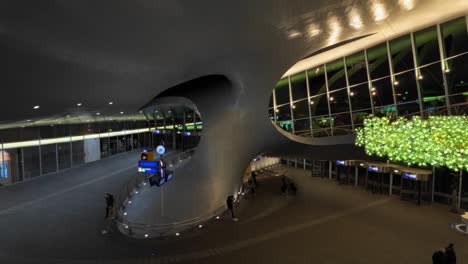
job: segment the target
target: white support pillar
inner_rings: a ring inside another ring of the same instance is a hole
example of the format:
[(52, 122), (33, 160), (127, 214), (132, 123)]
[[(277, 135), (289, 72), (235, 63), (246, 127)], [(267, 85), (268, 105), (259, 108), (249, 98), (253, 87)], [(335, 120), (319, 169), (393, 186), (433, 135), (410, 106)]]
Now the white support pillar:
[(329, 164), (329, 178), (331, 181), (332, 177), (332, 163), (330, 159)]
[(306, 167), (306, 159), (303, 159), (303, 168), (305, 171)]

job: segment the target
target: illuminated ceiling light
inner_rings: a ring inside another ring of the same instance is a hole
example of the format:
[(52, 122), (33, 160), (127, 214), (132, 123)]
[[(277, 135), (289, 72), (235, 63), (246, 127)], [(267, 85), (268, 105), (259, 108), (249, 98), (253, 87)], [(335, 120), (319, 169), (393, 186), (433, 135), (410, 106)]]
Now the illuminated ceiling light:
[(26, 122), (31, 122), (31, 120), (26, 120)]
[(307, 30), (307, 34), (308, 38), (313, 38), (320, 34), (321, 30), (317, 24), (313, 23), (309, 25)]
[(174, 235), (179, 236), (180, 234), (178, 232)]
[(330, 101), (334, 101), (334, 97), (330, 97), (329, 99)]
[(69, 118), (70, 116), (71, 115), (66, 115), (66, 118)]
[(99, 116), (101, 114), (99, 112), (95, 114)]
[(107, 103), (110, 105), (113, 105), (113, 102), (111, 101)]
[(449, 67), (448, 69), (447, 67), (444, 71), (445, 73), (449, 73), (450, 71)]
[(216, 219), (220, 219), (220, 217), (218, 216), (216, 216)]
[(407, 11), (409, 11), (413, 9), (414, 9), (415, 5), (415, 0), (399, 0), (398, 3), (402, 8), (403, 9)]
[(124, 114), (123, 110), (122, 112), (121, 110), (120, 114)]
[(143, 111), (139, 111), (140, 114), (144, 112)]
[(384, 4), (379, 0), (375, 0), (372, 4), (373, 10), (374, 20), (377, 22), (385, 19), (388, 17), (388, 13), (386, 9)]
[(82, 103), (77, 103), (78, 108), (80, 106), (82, 106)]
[(422, 80), (423, 78), (422, 74), (421, 76), (420, 74), (418, 77), (419, 80)]
[(288, 32), (288, 39), (292, 39), (302, 36), (302, 33), (296, 30), (292, 30)]
[(171, 110), (169, 110), (168, 113), (171, 113)]
[(314, 103), (314, 101), (311, 101), (310, 104), (313, 105)]
[(356, 94), (354, 92), (350, 92), (350, 96), (354, 96)]
[(292, 106), (294, 110), (296, 107), (295, 105)]
[(342, 27), (337, 17), (335, 16), (333, 16), (328, 19), (329, 30), (330, 34), (328, 40), (328, 44), (331, 45), (336, 44), (338, 41), (342, 31)]
[(125, 213), (122, 215), (126, 216), (127, 214), (127, 212), (123, 212)]
[(394, 82), (394, 86), (395, 84), (396, 86), (400, 84), (399, 83), (396, 79)]
[(147, 234), (144, 235), (145, 239), (146, 238), (150, 236)]
[(373, 93), (372, 91), (372, 96), (376, 96), (377, 93), (374, 91)]
[(376, 89), (377, 88), (373, 87), (372, 86), (371, 91), (375, 91)]
[(360, 14), (358, 9), (354, 8), (349, 12), (349, 23), (351, 27), (357, 30), (361, 29), (363, 26), (363, 22)]
[(40, 107), (41, 106), (37, 105), (32, 108), (34, 109), (39, 109)]
[(200, 224), (198, 227), (201, 228), (204, 226)]
[(274, 111), (278, 113), (279, 111), (279, 109), (277, 109)]

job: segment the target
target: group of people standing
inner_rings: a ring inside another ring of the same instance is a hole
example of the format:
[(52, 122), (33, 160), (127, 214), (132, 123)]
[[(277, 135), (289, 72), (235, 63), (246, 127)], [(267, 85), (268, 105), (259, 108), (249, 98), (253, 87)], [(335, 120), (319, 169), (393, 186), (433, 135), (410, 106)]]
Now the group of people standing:
[(432, 258), (433, 264), (456, 264), (456, 256), (453, 243), (450, 243), (447, 247), (443, 248), (440, 249), (433, 253)]

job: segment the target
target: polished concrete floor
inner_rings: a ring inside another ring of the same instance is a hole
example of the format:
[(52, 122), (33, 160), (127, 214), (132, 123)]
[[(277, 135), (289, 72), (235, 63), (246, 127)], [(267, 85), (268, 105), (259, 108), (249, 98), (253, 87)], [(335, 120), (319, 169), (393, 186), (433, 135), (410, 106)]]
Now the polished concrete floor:
[(200, 228), (183, 232), (181, 236), (162, 239), (131, 240), (115, 232), (104, 236), (99, 233), (103, 223), (104, 205), (103, 193), (107, 191), (116, 192), (134, 173), (137, 153), (128, 153), (90, 164), (55, 175), (46, 176), (0, 190), (0, 263), (7, 263), (325, 263), (430, 263), (432, 251), (451, 242), (455, 244), (460, 264), (468, 260), (468, 237), (455, 232), (449, 227), (450, 223), (459, 221), (459, 216), (449, 213), (449, 208), (442, 205), (417, 206), (394, 197), (372, 194), (355, 187), (339, 185), (327, 179), (314, 178), (301, 169), (289, 168), (287, 174), (297, 183), (299, 190), (297, 196), (283, 196), (280, 191), (281, 179), (277, 177), (260, 178), (258, 192), (255, 196), (245, 195), (236, 209), (241, 221), (234, 222), (227, 216), (214, 220)]

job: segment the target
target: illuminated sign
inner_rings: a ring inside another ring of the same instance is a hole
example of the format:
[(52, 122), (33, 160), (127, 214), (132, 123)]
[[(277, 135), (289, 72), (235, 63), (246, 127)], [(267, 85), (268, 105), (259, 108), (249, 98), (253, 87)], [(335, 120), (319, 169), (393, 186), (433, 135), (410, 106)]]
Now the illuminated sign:
[(368, 169), (369, 171), (378, 172), (379, 170), (380, 169), (376, 166), (369, 166)]
[(412, 173), (404, 173), (404, 175), (403, 175), (405, 178), (412, 179), (416, 180), (417, 179), (417, 175)]
[(345, 165), (345, 161), (343, 160), (338, 160), (337, 159), (336, 164), (341, 165)]
[(160, 130), (156, 129), (157, 130), (153, 130), (153, 134), (159, 134), (162, 132)]
[(138, 172), (153, 174), (157, 173), (158, 163), (157, 161), (152, 161), (140, 160), (138, 163)]
[(4, 179), (8, 178), (8, 164), (6, 163), (0, 163), (0, 178), (3, 178)]
[(182, 135), (186, 136), (190, 136), (191, 134), (191, 132), (186, 131), (182, 133), (184, 134)]

